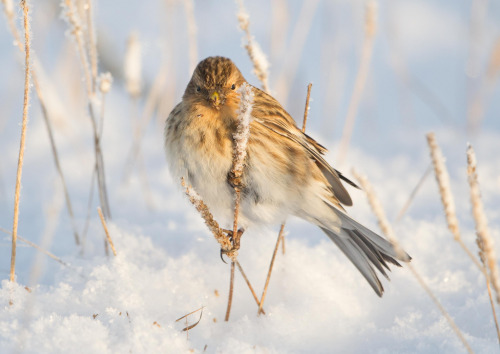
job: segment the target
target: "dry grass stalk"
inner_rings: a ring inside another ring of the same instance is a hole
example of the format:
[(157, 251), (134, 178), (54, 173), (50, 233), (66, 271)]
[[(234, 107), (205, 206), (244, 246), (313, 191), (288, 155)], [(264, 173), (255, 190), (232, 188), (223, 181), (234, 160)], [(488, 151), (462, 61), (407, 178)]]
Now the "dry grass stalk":
[(235, 263), (233, 260), (231, 263), (230, 281), (230, 285), (228, 299), (227, 307), (225, 316), (225, 320), (226, 322), (229, 321), (230, 313), (231, 310), (234, 286), (234, 275)]
[(24, 18), (25, 44), (25, 76), (24, 95), (22, 121), (21, 135), (16, 179), (15, 190), (14, 215), (12, 237), (11, 263), (10, 274), (10, 281), (15, 282), (15, 272), (16, 250), (19, 213), (19, 205), (21, 182), (22, 171), (24, 155), (25, 142), (28, 114), (29, 101), (30, 79), (30, 34), (29, 15), (28, 13), (29, 9), (25, 0), (21, 1), (21, 3)]
[[(18, 235), (17, 238), (21, 241), (32, 247), (45, 254), (56, 261), (64, 266), (70, 267), (69, 264), (68, 264), (58, 257), (50, 252), (44, 249), (32, 242)], [(12, 232), (0, 227), (0, 231), (6, 234), (11, 235), (12, 235)]]
[(190, 186), (187, 186), (184, 179), (181, 177), (181, 185), (185, 188), (185, 192), (188, 197), (190, 201), (195, 207), (202, 217), (204, 219), (205, 223), (214, 236), (216, 240), (220, 245), (222, 250), (227, 252), (226, 254), (232, 259), (236, 259), (237, 252), (229, 252), (232, 248), (232, 244), (229, 238), (224, 233), (204, 202), (194, 189)]
[(90, 65), (88, 56), (84, 48), (88, 48), (87, 44), (86, 44), (82, 26), (81, 21), (74, 7), (73, 0), (64, 0), (63, 5), (65, 10), (64, 15), (67, 20), (69, 24), (71, 29), (71, 33), (75, 39), (77, 46), (78, 54), (80, 58), (82, 65), (83, 72), (85, 79), (86, 84), (87, 92), (89, 99), (93, 96), (92, 79)]
[(479, 249), (479, 253), (481, 261), (486, 269), (489, 276), (489, 279), (496, 293), (496, 299), (499, 304), (500, 302), (500, 277), (494, 249), (494, 242), (489, 231), (480, 192), (477, 173), (477, 165), (475, 153), (471, 145), (469, 145), (467, 151), (467, 158), (468, 166), (467, 171), (470, 190), (471, 201), (473, 214), (476, 226), (477, 242)]
[[(55, 164), (63, 186), (66, 205), (70, 219), (76, 244), (79, 245), (80, 239), (75, 220), (71, 200), (68, 191), (64, 175), (61, 168), (58, 154), (53, 134), (53, 130), (51, 124), (47, 107), (44, 97), (42, 93), (43, 92), (38, 81), (37, 69), (43, 72), (41, 65), (36, 59), (36, 57), (32, 59), (33, 64), (30, 71), (34, 88), (40, 103), (42, 114), (48, 133)], [(4, 10), (11, 33), (13, 36), (19, 50), (24, 54), (25, 49), (20, 40), (19, 32), (16, 26), (13, 11), (11, 0), (3, 0), (4, 6)]]
[[(244, 279), (252, 295), (258, 306), (260, 306), (260, 302), (252, 286), (243, 269), (238, 261), (235, 262), (235, 263)], [(262, 308), (261, 312), (264, 314), (265, 314), (265, 312)]]
[(97, 51), (95, 34), (95, 30), (93, 22), (93, 0), (87, 0), (84, 6), (86, 21), (87, 19), (87, 29), (86, 31), (88, 48), (87, 49), (90, 59), (91, 72), (92, 82), (92, 89), (95, 93), (98, 79), (98, 66)]
[(106, 221), (102, 213), (102, 211), (100, 207), (98, 207), (97, 210), (106, 235), (106, 238), (112, 250), (114, 256), (116, 256), (117, 255), (115, 247), (108, 230), (107, 226)]
[(193, 0), (185, 0), (184, 3), (185, 7), (187, 28), (188, 33), (189, 53), (189, 64), (190, 62), (189, 71), (189, 75), (193, 72), (197, 64), (198, 60), (197, 45), (196, 41), (197, 31), (196, 23), (194, 13), (194, 5)]
[(449, 175), (445, 164), (443, 155), (436, 141), (435, 134), (431, 132), (426, 135), (428, 143), (431, 153), (432, 161), (437, 182), (438, 182), (439, 190), (449, 230), (453, 233), (454, 238), (477, 266), (480, 270), (482, 268), (479, 262), (476, 258), (463, 242), (460, 235), (458, 220), (456, 216), (454, 200), (451, 192)]
[[(86, 84), (88, 100), (88, 113), (92, 124), (94, 139), (95, 161), (95, 166), (98, 185), (99, 196), (104, 215), (109, 221), (111, 218), (111, 213), (108, 199), (108, 195), (105, 180), (104, 161), (100, 142), (101, 136), (99, 129), (94, 106), (97, 102), (96, 93), (96, 85), (92, 84), (97, 78), (93, 79), (91, 66), (88, 58), (93, 56), (92, 52), (87, 54), (86, 47), (88, 50), (89, 46), (85, 40), (86, 37), (90, 38), (93, 35), (84, 35), (83, 28), (81, 24), (82, 22), (77, 12), (74, 7), (72, 0), (64, 0), (63, 4), (64, 8), (63, 14), (70, 26), (71, 32), (75, 40), (79, 57), (81, 62)], [(97, 54), (94, 57), (97, 61)], [(92, 14), (88, 12), (89, 17)], [(94, 47), (97, 44), (93, 43)]]
[(354, 123), (367, 79), (372, 55), (374, 42), (377, 26), (377, 3), (373, 0), (369, 0), (366, 5), (365, 22), (365, 33), (361, 56), (361, 61), (359, 66), (353, 91), (349, 105), (341, 140), (340, 144), (338, 162), (342, 163), (347, 153), (354, 128)]
[(237, 15), (240, 27), (246, 34), (246, 38), (247, 44), (245, 44), (245, 48), (253, 64), (254, 68), (254, 73), (261, 83), (264, 91), (268, 93), (270, 92), (269, 89), (268, 79), (269, 75), (269, 63), (259, 44), (255, 39), (250, 33), (249, 28), (249, 15), (244, 7), (243, 0), (238, 0), (239, 11)]
[(259, 305), (258, 314), (259, 315), (263, 312), (262, 308), (264, 303), (272, 272), (276, 255), (278, 250), (280, 241), (283, 237), (285, 224), (282, 224), (280, 230), (276, 244), (270, 264), (265, 284), (261, 298)]
[(302, 132), (305, 133), (308, 115), (308, 114), (310, 107), (309, 108), (310, 96), (312, 87), (312, 83), (309, 83), (307, 89), (307, 93), (305, 107), (303, 119)]
[[(370, 183), (366, 177), (362, 177), (353, 170), (353, 174), (358, 181), (365, 192), (369, 201), (369, 203), (377, 219), (382, 231), (392, 244), (398, 254), (403, 251), (399, 243), (394, 234), (393, 230), (386, 217), (380, 202), (374, 193)], [(428, 286), (420, 275), (412, 265), (411, 263), (407, 263), (406, 265), (421, 286), (438, 308), (462, 343), (469, 353), (473, 353), (473, 352), (465, 338), (451, 317)]]

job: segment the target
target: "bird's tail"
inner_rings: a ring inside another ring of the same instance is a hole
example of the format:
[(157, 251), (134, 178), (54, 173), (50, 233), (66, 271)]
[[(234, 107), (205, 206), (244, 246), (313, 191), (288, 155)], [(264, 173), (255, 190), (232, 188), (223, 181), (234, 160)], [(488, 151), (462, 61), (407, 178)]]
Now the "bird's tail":
[(398, 254), (390, 242), (380, 236), (359, 223), (340, 210), (330, 206), (341, 221), (340, 232), (338, 228), (332, 228), (328, 227), (328, 223), (321, 222), (320, 227), (351, 261), (361, 273), (371, 286), (378, 296), (382, 296), (384, 289), (374, 269), (374, 266), (385, 278), (389, 279), (385, 270), (390, 270), (387, 263), (392, 263), (393, 265), (400, 266), (399, 261), (408, 262), (412, 259), (406, 252), (402, 251)]

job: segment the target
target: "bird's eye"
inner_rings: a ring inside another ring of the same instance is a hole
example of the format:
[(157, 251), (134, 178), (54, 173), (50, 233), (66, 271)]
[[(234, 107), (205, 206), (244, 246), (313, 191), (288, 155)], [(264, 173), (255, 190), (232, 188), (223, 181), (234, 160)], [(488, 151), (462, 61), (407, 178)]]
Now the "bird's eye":
[(201, 87), (199, 86), (197, 86), (196, 91), (199, 92), (201, 91)]
[(231, 87), (232, 90), (235, 90), (236, 87), (234, 83)]

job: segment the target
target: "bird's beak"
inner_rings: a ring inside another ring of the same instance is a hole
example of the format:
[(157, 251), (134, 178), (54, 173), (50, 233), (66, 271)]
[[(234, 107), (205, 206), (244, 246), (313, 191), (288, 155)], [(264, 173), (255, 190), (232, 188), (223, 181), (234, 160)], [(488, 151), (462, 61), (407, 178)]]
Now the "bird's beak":
[(209, 98), (213, 105), (216, 107), (220, 104), (220, 96), (218, 92), (216, 91), (214, 91), (210, 96)]

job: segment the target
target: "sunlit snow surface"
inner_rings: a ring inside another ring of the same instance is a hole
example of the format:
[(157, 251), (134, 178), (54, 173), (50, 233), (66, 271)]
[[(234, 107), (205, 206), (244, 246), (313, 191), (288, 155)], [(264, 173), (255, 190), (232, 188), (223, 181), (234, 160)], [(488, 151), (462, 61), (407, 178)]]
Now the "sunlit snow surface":
[[(145, 194), (143, 177), (135, 170), (126, 184), (122, 181), (133, 134), (133, 107), (116, 73), (114, 85), (106, 100), (103, 147), (113, 220), (108, 224), (118, 257), (104, 255), (103, 230), (93, 202), (91, 222), (83, 252), (75, 245), (44, 125), (34, 93), (28, 130), (18, 234), (59, 256), (68, 265), (64, 266), (19, 241), (15, 284), (9, 283), (10, 236), (2, 234), (0, 244), (0, 352), (55, 353), (155, 353), (159, 352), (276, 353), (304, 352), (327, 353), (458, 353), (466, 350), (439, 311), (406, 268), (392, 268), (391, 281), (382, 280), (386, 292), (379, 299), (351, 263), (318, 228), (294, 218), (287, 221), (286, 254), (278, 253), (264, 307), (266, 315), (257, 316), (257, 305), (238, 271), (230, 321), (224, 323), (231, 267), (220, 260), (218, 245), (167, 170), (162, 144), (163, 116), (150, 123), (140, 150), (150, 189)], [(405, 250), (413, 257), (413, 264), (456, 323), (475, 352), (497, 353), (498, 343), (484, 278), (448, 231), (433, 174), (427, 178), (404, 217), (395, 224), (395, 218), (431, 162), (424, 134), (433, 130), (446, 158), (462, 236), (474, 255), (477, 251), (466, 173), (465, 145), (469, 140), (476, 149), (480, 187), (496, 251), (500, 258), (500, 104), (498, 86), (494, 86), (486, 103), (482, 128), (474, 135), (465, 135), (467, 84), (466, 74), (470, 7), (439, 2), (401, 1), (389, 6), (379, 3), (379, 30), (371, 70), (346, 163), (335, 165), (342, 128), (356, 73), (362, 32), (363, 1), (330, 3), (320, 1), (290, 93), (274, 92), (300, 124), (307, 83), (314, 82), (307, 132), (331, 150), (326, 159), (350, 177), (352, 166), (369, 178)], [(33, 45), (61, 99), (51, 105), (57, 113), (53, 126), (80, 232), (84, 226), (94, 156), (88, 118), (84, 116), (86, 102), (67, 99), (73, 82), (56, 68), (67, 65), (78, 73), (78, 60), (64, 53), (73, 53), (73, 45), (63, 46), (65, 26), (59, 18), (57, 1), (52, 13), (36, 2), (33, 9)], [(9, 32), (4, 27), (0, 35), (0, 61), (2, 113), (0, 120), (0, 228), (11, 229), (22, 98), (22, 75)], [(144, 42), (145, 81), (153, 82), (159, 67), (164, 32), (170, 31), (161, 18), (150, 16), (166, 9), (155, 1), (116, 6), (103, 1), (97, 5), (98, 41), (112, 40), (117, 63), (121, 66), (126, 39), (132, 28), (138, 30)], [(218, 7), (215, 2), (195, 2), (200, 58), (217, 54), (231, 56), (251, 84), (259, 85), (241, 43), (233, 1)], [(248, 229), (243, 237), (238, 259), (260, 297), (280, 225), (271, 228)], [(391, 25), (399, 28), (397, 41), (413, 76), (428, 86), (448, 111), (432, 108), (407, 86), (401, 84), (391, 64)], [(176, 87), (163, 98), (175, 105), (189, 79), (183, 6), (178, 6), (175, 18), (180, 30), (174, 40), (175, 56), (166, 53)], [(252, 29), (264, 52), (270, 53), (270, 11), (268, 3), (246, 1)], [(486, 15), (479, 61), (481, 69), (487, 64), (493, 40), (499, 32), (499, 6), (493, 3)], [(380, 231), (363, 193), (350, 188), (355, 205), (347, 211), (370, 228)], [(270, 85), (273, 90), (289, 58), (270, 55)], [(302, 5), (293, 1), (289, 7), (290, 36)], [(199, 324), (187, 333), (181, 330), (199, 320), (200, 311), (188, 317), (188, 322), (174, 320), (202, 307), (203, 313)], [(470, 78), (472, 91), (483, 81)]]

